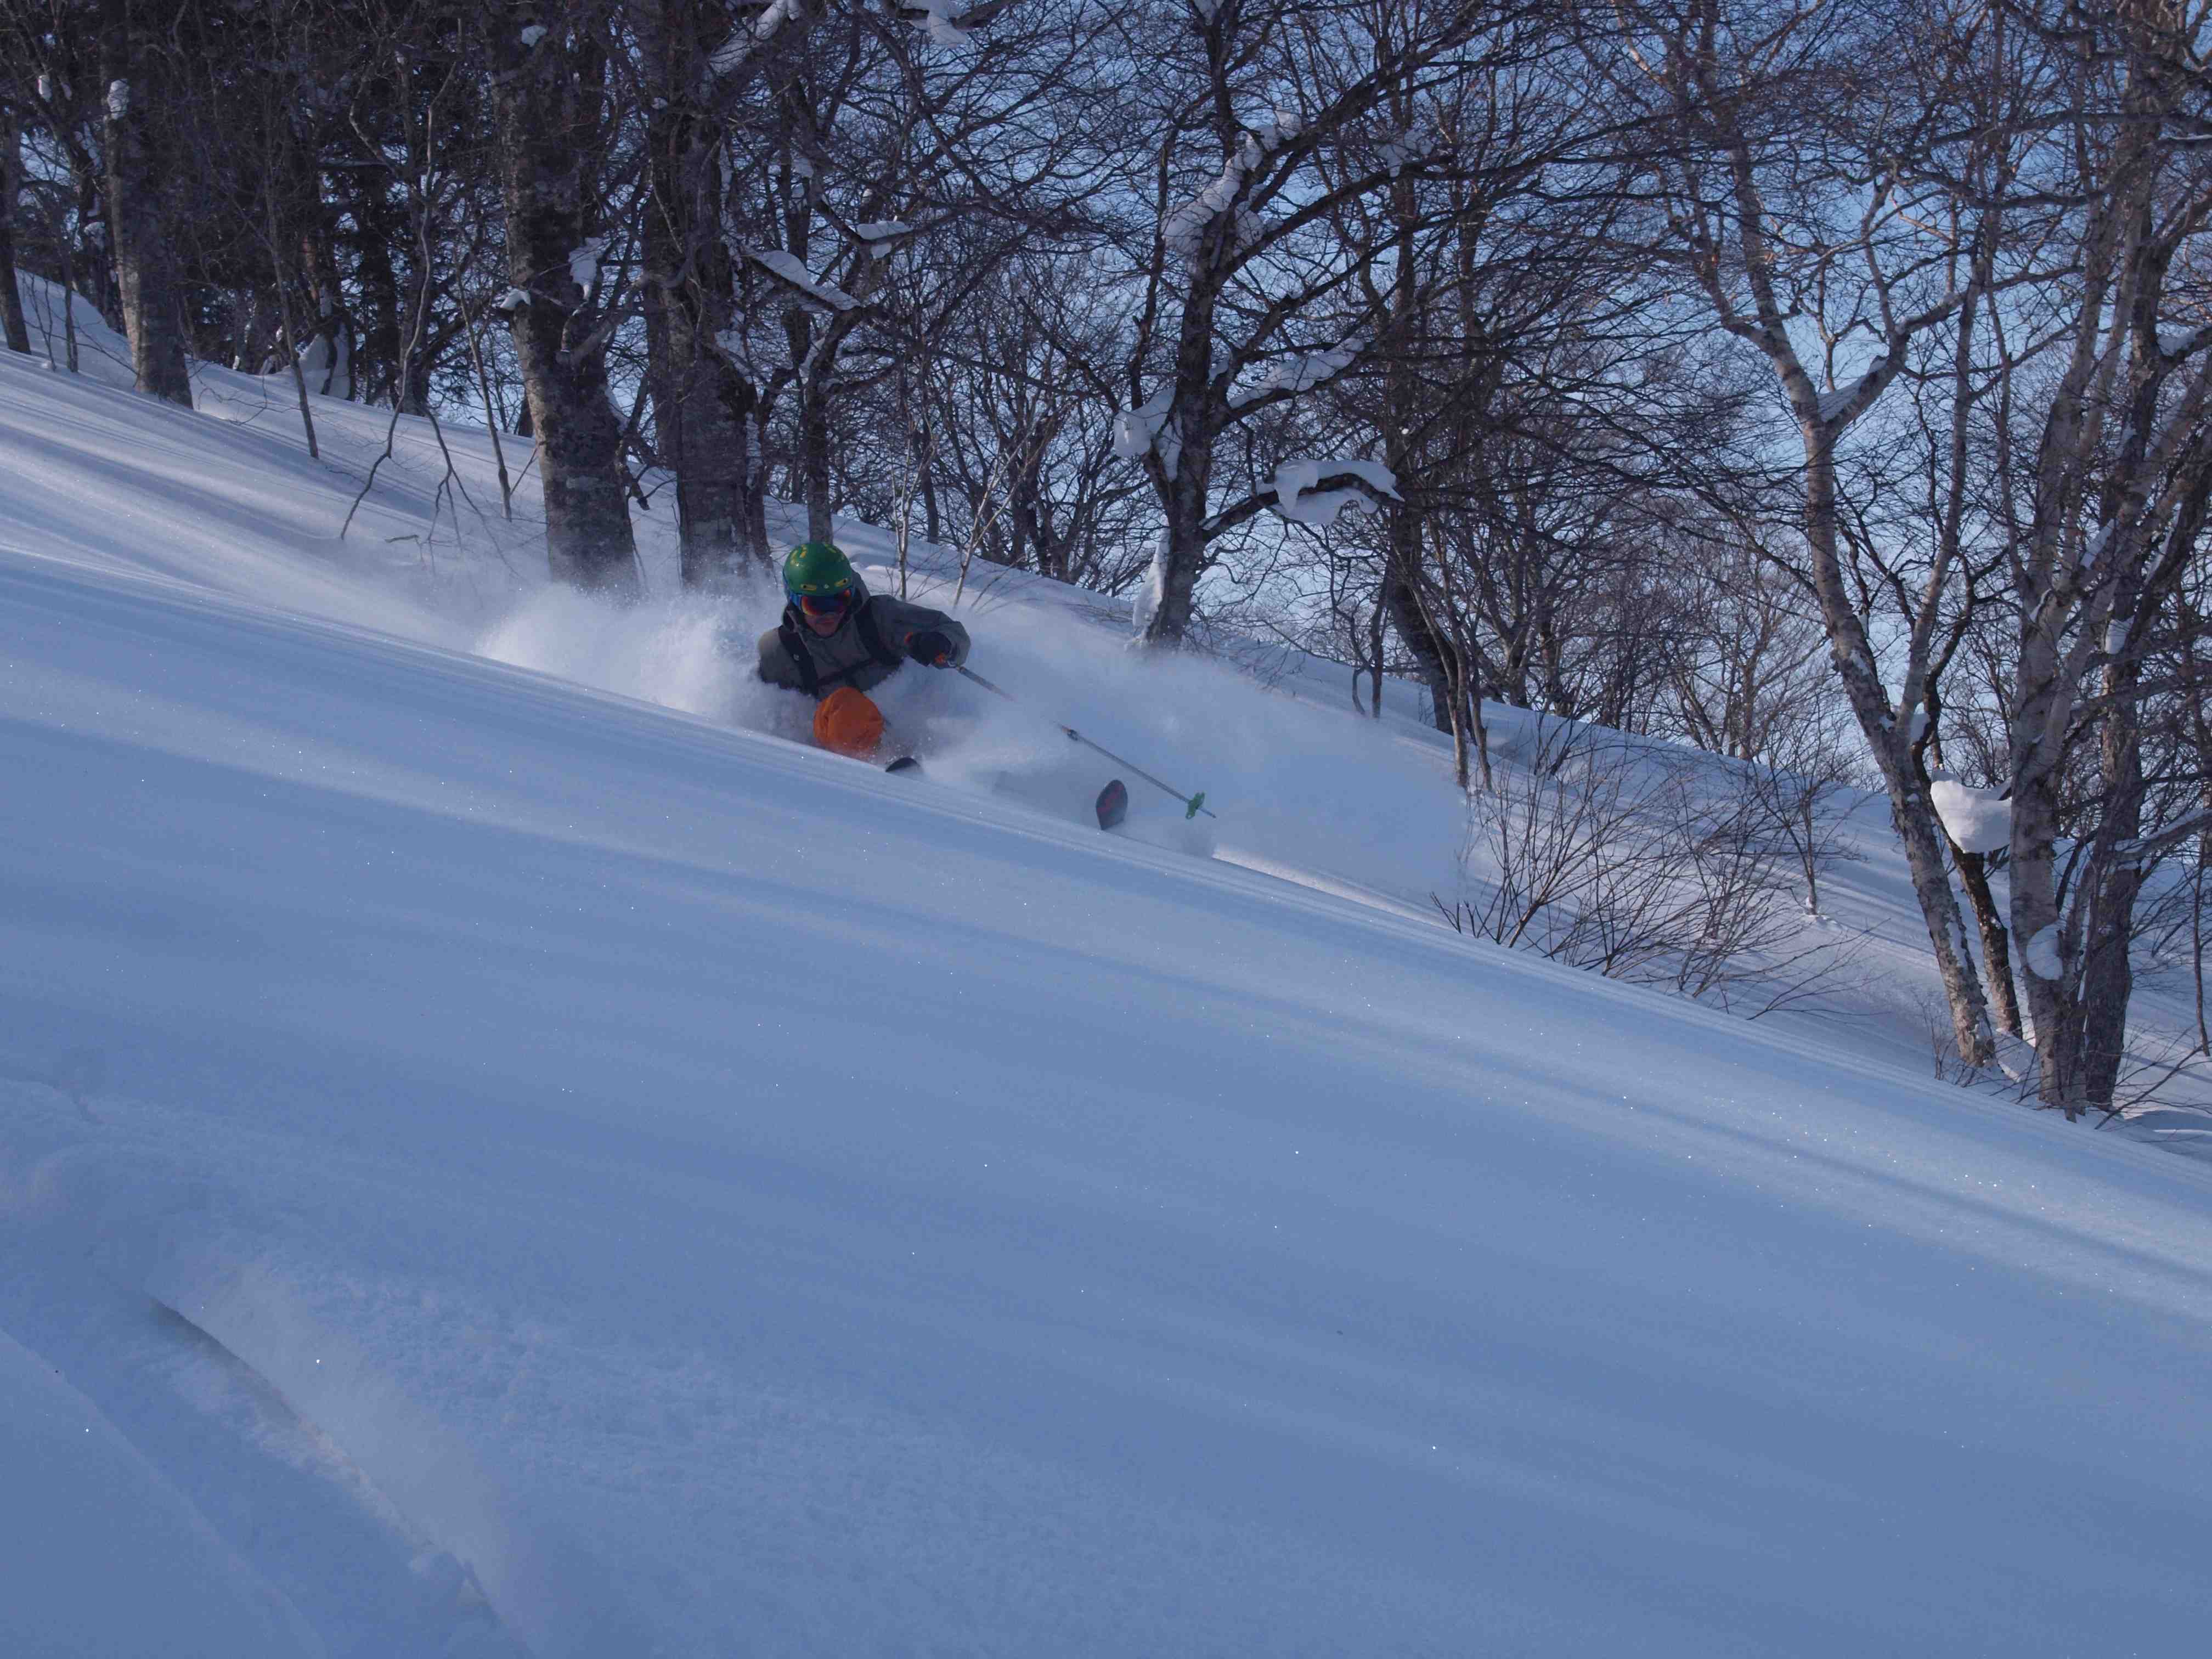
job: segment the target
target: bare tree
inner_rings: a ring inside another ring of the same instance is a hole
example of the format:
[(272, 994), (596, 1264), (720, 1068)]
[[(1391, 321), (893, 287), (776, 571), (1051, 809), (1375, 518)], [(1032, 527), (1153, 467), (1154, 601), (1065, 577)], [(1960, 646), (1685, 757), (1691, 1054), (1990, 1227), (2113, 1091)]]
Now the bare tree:
[[(2212, 329), (2203, 325), (2212, 286), (2205, 237), (2212, 207), (2212, 170), (2198, 136), (2212, 111), (2199, 70), (2206, 22), (2201, 14), (2124, 3), (2099, 13), (2094, 26), (2055, 9), (2025, 12), (2023, 34), (2044, 52), (2066, 96), (2055, 112), (2051, 187), (2081, 204), (2069, 227), (2079, 268), (2032, 325), (2048, 330), (2063, 363), (2045, 397), (2031, 454), (2007, 447), (2013, 599), (2021, 625), (2010, 702), (2011, 932), (2023, 945), (2042, 1101), (2070, 1115), (2111, 1099), (2125, 1047), (2136, 904), (2148, 866), (2203, 832), (2203, 823), (2149, 823), (2142, 717), (2160, 622), (2197, 547), (2212, 488)], [(2094, 744), (2094, 830), (2067, 836), (2064, 798), (2082, 742)], [(2008, 363), (2014, 397), (2031, 395), (2023, 363)]]
[(1844, 438), (1905, 369), (1917, 346), (1947, 327), (1961, 339), (2014, 275), (1998, 258), (2002, 203), (2015, 186), (2026, 142), (2007, 118), (2014, 112), (1991, 15), (1901, 17), (1889, 6), (1830, 0), (1779, 12), (1726, 0), (1687, 0), (1687, 4), (1630, 8), (1625, 42), (1596, 56), (1623, 94), (1648, 107), (1658, 134), (1643, 181), (1664, 217), (1656, 247), (1693, 285), (1720, 328), (1760, 355), (1784, 398), (1802, 451), (1798, 528), (1835, 672), (1882, 776), (1966, 1063), (1986, 1065), (1995, 1048), (1985, 996), (1950, 885), (1938, 823), (1913, 746), (1950, 592), (1961, 574), (1957, 547), (1940, 542), (1931, 550), (1902, 637), (1890, 651), (1899, 691), (1892, 696), (1863, 598), (1853, 587), (1838, 511), (1838, 462)]
[[(1212, 560), (1212, 544), (1277, 501), (1273, 483), (1261, 483), (1224, 507), (1214, 502), (1227, 441), (1261, 416), (1375, 357), (1389, 312), (1363, 275), (1405, 253), (1405, 238), (1376, 223), (1358, 240), (1346, 235), (1343, 210), (1356, 198), (1385, 197), (1407, 173), (1454, 166), (1444, 134), (1382, 132), (1401, 106), (1502, 72), (1545, 49), (1535, 9), (1462, 1), (1437, 7), (1286, 3), (1288, 0), (1156, 0), (1127, 13), (1122, 49), (1152, 66), (1126, 94), (1127, 123), (1139, 132), (1143, 172), (1129, 186), (1137, 210), (1117, 243), (1143, 294), (1124, 374), (1123, 453), (1143, 468), (1164, 521), (1139, 635), (1150, 645), (1179, 645), (1190, 634), (1197, 581)], [(1372, 480), (1354, 471), (1316, 479), (1318, 488), (1374, 489)]]
[[(1783, 836), (1752, 770), (1733, 771), (1686, 763), (1680, 754), (1589, 727), (1540, 717), (1493, 786), (1471, 796), (1460, 896), (1437, 907), (1453, 928), (1614, 978), (1663, 987), (1724, 1008), (1748, 1000), (1753, 1018), (1799, 1003), (1832, 981), (1849, 955), (1835, 940), (1801, 939), (1804, 913), (1790, 902), (1790, 877), (1803, 855)], [(1809, 854), (1817, 869), (1829, 856), (1824, 845)]]
[[(1150, 559), (1139, 519), (1151, 494), (1115, 455), (1114, 407), (1096, 367), (1117, 347), (1125, 320), (1116, 296), (1103, 289), (1095, 262), (1032, 252), (994, 264), (969, 291), (969, 299), (931, 334), (899, 328), (900, 337), (922, 342), (913, 362), (902, 362), (892, 412), (927, 441), (922, 493), (932, 538), (968, 539), (972, 526), (988, 516), (992, 527), (979, 541), (982, 557), (1110, 595), (1127, 591)], [(959, 282), (957, 269), (933, 271), (933, 286)], [(1004, 489), (1003, 512), (991, 513), (994, 476)]]

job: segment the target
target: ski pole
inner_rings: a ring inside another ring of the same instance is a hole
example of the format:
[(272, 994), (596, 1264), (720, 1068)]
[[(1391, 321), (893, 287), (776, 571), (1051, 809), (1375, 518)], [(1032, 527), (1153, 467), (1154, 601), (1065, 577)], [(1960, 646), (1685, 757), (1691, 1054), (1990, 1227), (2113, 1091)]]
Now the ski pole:
[[(1073, 727), (1054, 722), (1054, 727), (1070, 739), (1088, 747), (1170, 795), (1186, 806), (1186, 819), (1192, 819), (1200, 813), (1212, 818), (1218, 817), (1204, 805), (1205, 791), (1188, 796), (1130, 762), (1085, 737)], [(953, 665), (962, 676), (1015, 705), (1019, 706), (1018, 700), (994, 683), (962, 665)]]

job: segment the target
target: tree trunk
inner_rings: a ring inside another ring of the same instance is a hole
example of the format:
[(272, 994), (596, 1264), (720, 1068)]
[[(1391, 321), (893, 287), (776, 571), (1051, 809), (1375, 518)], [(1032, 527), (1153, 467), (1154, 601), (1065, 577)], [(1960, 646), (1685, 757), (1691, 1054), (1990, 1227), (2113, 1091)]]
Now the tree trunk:
[(1986, 857), (1983, 854), (1967, 852), (1953, 846), (1951, 850), (1973, 914), (1983, 951), (1985, 988), (1992, 1003), (1995, 1020), (2000, 1030), (2016, 1038), (2024, 1035), (2010, 956), (2010, 937), (1988, 878)]
[(599, 147), (603, 67), (583, 25), (522, 44), (539, 8), (506, 0), (489, 9), (484, 27), (500, 131), (499, 167), (507, 220), (510, 283), (530, 297), (509, 313), (538, 447), (550, 567), (554, 578), (584, 588), (633, 596), (639, 584), (622, 455), (623, 429), (611, 404), (605, 361), (608, 320), (572, 270), (572, 258), (598, 230), (583, 168)]
[[(1158, 600), (1140, 638), (1146, 647), (1183, 646), (1194, 619), (1195, 585), (1206, 565), (1206, 527), (1217, 425), (1213, 387), (1215, 314), (1218, 295), (1213, 258), (1207, 258), (1193, 271), (1192, 289), (1181, 314), (1173, 386), (1168, 412), (1143, 462), (1166, 522), (1155, 556), (1154, 590)], [(1232, 216), (1217, 222), (1206, 233), (1205, 248), (1214, 257), (1234, 229)]]
[(811, 369), (802, 374), (799, 384), (798, 436), (801, 492), (807, 512), (810, 540), (833, 540), (831, 507), (831, 441), (829, 402), (823, 375)]
[(2120, 702), (2106, 718), (2100, 764), (2106, 793), (2106, 814), (2091, 857), (2078, 1011), (2081, 1030), (2075, 1045), (2081, 1099), (2092, 1107), (2112, 1107), (2125, 1051), (2128, 1012), (2133, 988), (2132, 954), (2135, 910), (2144, 876), (2130, 845), (2142, 831), (2143, 780), (2135, 711), (2131, 702)]
[(1211, 457), (1194, 457), (1187, 442), (1180, 457), (1177, 475), (1166, 480), (1164, 500), (1168, 526), (1158, 546), (1155, 589), (1159, 600), (1142, 638), (1146, 646), (1176, 647), (1187, 644), (1194, 615), (1196, 583), (1206, 562), (1204, 528)]
[(2011, 855), (2008, 870), (2011, 930), (2023, 948), (2027, 1020), (2038, 1054), (2039, 1094), (2045, 1106), (2069, 1108), (2074, 1073), (2067, 1052), (2069, 1035), (2075, 1026), (2069, 963), (2075, 955), (2062, 926), (2057, 850), (2060, 841), (2057, 796), (2063, 733), (2051, 729), (2069, 714), (2057, 641), (2032, 618), (2026, 627), (2015, 678), (2016, 699), (2010, 721), (2013, 780)]
[(303, 239), (301, 252), (304, 268), (308, 275), (316, 310), (314, 340), (319, 368), (313, 392), (351, 401), (356, 395), (353, 365), (352, 331), (332, 246), (335, 233), (331, 212), (317, 204), (315, 228)]
[(676, 474), (682, 580), (686, 587), (726, 588), (748, 567), (767, 568), (767, 548), (751, 534), (750, 422), (757, 394), (716, 343), (735, 316), (735, 276), (723, 229), (723, 184), (714, 125), (703, 111), (702, 18), (688, 0), (664, 0), (647, 9), (648, 46), (665, 102), (649, 119), (647, 138), (653, 177), (644, 235), (648, 318), (662, 458)]
[[(1947, 830), (1942, 842), (1966, 890), (1983, 951), (1984, 982), (1998, 1029), (2017, 1039), (2024, 1035), (2011, 964), (2010, 937), (1989, 881), (1987, 857), (1983, 853), (1966, 851), (1951, 840)], [(1924, 790), (1932, 786), (1931, 763), (1941, 767), (1941, 698), (1932, 685), (1925, 697), (1929, 733), (1922, 744), (1910, 750), (1917, 777)]]
[(168, 153), (155, 126), (161, 94), (159, 58), (150, 35), (148, 0), (101, 0), (101, 68), (103, 91), (106, 219), (124, 326), (131, 349), (137, 390), (191, 408), (191, 394), (183, 329), (183, 297), (169, 216), (171, 182), (160, 159)]
[(15, 205), (21, 182), (20, 118), (11, 104), (0, 108), (0, 323), (4, 325), (6, 349), (27, 355), (32, 348), (17, 281), (14, 241)]
[(382, 175), (366, 170), (349, 172), (354, 188), (351, 207), (359, 242), (356, 271), (364, 321), (353, 367), (364, 400), (380, 402), (386, 395), (396, 398), (403, 372), (401, 305), (398, 280), (391, 247), (401, 232), (400, 222), (389, 201)]
[(1384, 672), (1385, 624), (1392, 598), (1393, 580), (1386, 568), (1369, 622), (1367, 641), (1369, 659), (1370, 718), (1380, 720), (1382, 711), (1382, 685)]
[(1431, 695), (1433, 723), (1440, 732), (1455, 731), (1454, 689), (1461, 681), (1459, 654), (1451, 641), (1432, 627), (1419, 598), (1422, 584), (1422, 555), (1419, 518), (1411, 510), (1401, 507), (1390, 514), (1389, 571), (1383, 598), (1389, 609), (1389, 621), (1413, 655)]
[[(1936, 813), (1905, 727), (1900, 725), (1875, 667), (1866, 635), (1844, 582), (1838, 551), (1834, 430), (1816, 417), (1803, 424), (1806, 468), (1804, 528), (1832, 659), (1856, 718), (1879, 766), (1952, 1017), (1958, 1054), (1967, 1066), (1985, 1066), (1994, 1059), (1995, 1042), (1982, 984), (1966, 943), (1963, 923), (1949, 880)], [(1819, 402), (1807, 382), (1794, 402), (1808, 407)]]
[[(402, 413), (420, 417), (430, 415), (429, 390), (436, 360), (430, 337), (429, 312), (434, 297), (434, 273), (426, 267), (413, 272), (408, 283), (407, 337), (401, 362), (398, 384), (395, 389), (395, 405)], [(418, 238), (416, 257), (418, 260), (423, 256)]]

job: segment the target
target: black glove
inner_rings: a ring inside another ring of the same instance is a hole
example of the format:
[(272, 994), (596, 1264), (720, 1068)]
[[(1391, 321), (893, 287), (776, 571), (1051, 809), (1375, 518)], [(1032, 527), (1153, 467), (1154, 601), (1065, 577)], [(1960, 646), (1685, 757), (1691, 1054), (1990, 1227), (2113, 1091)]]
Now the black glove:
[(953, 651), (953, 643), (945, 633), (933, 629), (924, 629), (911, 635), (907, 642), (908, 652), (914, 659), (932, 666), (944, 666), (949, 665)]

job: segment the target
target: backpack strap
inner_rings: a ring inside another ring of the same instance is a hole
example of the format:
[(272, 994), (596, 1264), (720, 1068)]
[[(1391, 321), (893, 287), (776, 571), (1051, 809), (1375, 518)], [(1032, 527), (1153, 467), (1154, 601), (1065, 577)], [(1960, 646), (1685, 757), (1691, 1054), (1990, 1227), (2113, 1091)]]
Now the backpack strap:
[(799, 634), (796, 621), (787, 610), (779, 625), (778, 635), (782, 647), (792, 662), (802, 683), (801, 688), (809, 696), (821, 697), (821, 676), (810, 652), (805, 647)]
[(891, 669), (898, 668), (904, 660), (902, 654), (884, 641), (873, 613), (873, 601), (872, 598), (860, 605), (855, 618), (861, 641), (873, 659), (881, 665)]
[(860, 605), (854, 622), (870, 659), (830, 674), (822, 673), (800, 635), (796, 618), (787, 610), (777, 629), (781, 647), (792, 661), (802, 684), (802, 690), (817, 701), (868, 666), (870, 661), (886, 669), (897, 669), (905, 659), (884, 639), (869, 601)]

